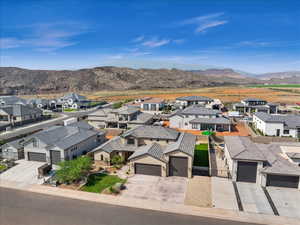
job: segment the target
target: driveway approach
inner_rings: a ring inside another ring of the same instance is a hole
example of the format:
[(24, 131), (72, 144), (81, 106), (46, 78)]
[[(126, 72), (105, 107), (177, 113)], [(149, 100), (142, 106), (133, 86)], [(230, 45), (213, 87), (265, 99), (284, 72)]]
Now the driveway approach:
[(145, 199), (161, 201), (175, 203), (180, 204), (184, 204), (185, 195), (187, 187), (187, 178), (177, 177), (163, 177), (143, 175), (136, 175), (130, 178), (129, 178), (126, 184), (126, 190), (122, 191), (122, 196), (127, 197)]
[(0, 183), (2, 179), (3, 180), (6, 180), (12, 182), (18, 182), (18, 185), (25, 186), (31, 184), (39, 184), (43, 183), (43, 179), (38, 179), (38, 175), (37, 168), (46, 163), (42, 162), (39, 162), (22, 160), (18, 160), (17, 162), (16, 160), (17, 165), (9, 169), (0, 175)]

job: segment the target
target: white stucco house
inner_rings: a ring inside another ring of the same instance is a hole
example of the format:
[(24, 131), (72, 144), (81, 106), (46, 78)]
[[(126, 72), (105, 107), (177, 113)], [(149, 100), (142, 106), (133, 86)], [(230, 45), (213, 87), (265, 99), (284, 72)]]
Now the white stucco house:
[(255, 113), (253, 116), (253, 123), (254, 127), (260, 131), (265, 135), (272, 136), (282, 136), (298, 138), (300, 137), (300, 116), (296, 115), (271, 115), (266, 113), (260, 112), (259, 113)]

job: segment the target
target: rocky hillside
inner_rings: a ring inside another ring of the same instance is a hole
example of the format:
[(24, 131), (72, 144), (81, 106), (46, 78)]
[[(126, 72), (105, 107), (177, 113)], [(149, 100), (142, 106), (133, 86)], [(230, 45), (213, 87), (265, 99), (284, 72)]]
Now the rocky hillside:
[(0, 67), (0, 94), (27, 94), (48, 93), (74, 91), (88, 91), (111, 90), (147, 89), (166, 88), (195, 88), (213, 86), (244, 84), (251, 84), (262, 83), (257, 79), (243, 76), (229, 69), (212, 69), (200, 71), (186, 71), (174, 69), (171, 70), (163, 69), (156, 70), (152, 69), (136, 69), (113, 67), (98, 67), (90, 69), (84, 69), (72, 71), (70, 70), (62, 70), (58, 71), (50, 70), (30, 70), (12, 67)]

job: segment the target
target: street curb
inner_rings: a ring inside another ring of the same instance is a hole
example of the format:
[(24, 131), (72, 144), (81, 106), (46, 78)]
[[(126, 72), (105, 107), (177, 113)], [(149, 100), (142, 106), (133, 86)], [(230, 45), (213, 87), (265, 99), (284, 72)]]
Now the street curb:
[(183, 215), (187, 215), (204, 217), (218, 219), (229, 220), (241, 222), (247, 222), (251, 221), (251, 223), (267, 224), (280, 225), (284, 224), (287, 225), (294, 225), (299, 224), (299, 221), (296, 219), (286, 217), (242, 212), (223, 209), (211, 208), (204, 208), (200, 207), (169, 203), (164, 202), (130, 198), (125, 198), (121, 196), (113, 196), (109, 195), (92, 193), (59, 188), (40, 185), (29, 185), (25, 187), (19, 187), (13, 183), (6, 182), (0, 181), (0, 187), (13, 189), (54, 196), (67, 198), (79, 200), (88, 201), (107, 204), (112, 205), (151, 210), (170, 213), (174, 213)]

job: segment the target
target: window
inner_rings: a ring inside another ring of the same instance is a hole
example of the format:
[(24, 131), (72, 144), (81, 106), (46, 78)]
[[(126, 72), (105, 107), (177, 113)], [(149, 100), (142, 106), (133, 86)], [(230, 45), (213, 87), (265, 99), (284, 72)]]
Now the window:
[(289, 130), (285, 130), (284, 129), (283, 134), (289, 134)]
[(131, 139), (127, 139), (127, 144), (131, 145), (135, 144), (135, 143), (134, 139), (130, 138)]
[(36, 139), (33, 139), (33, 147), (38, 147), (38, 143)]

